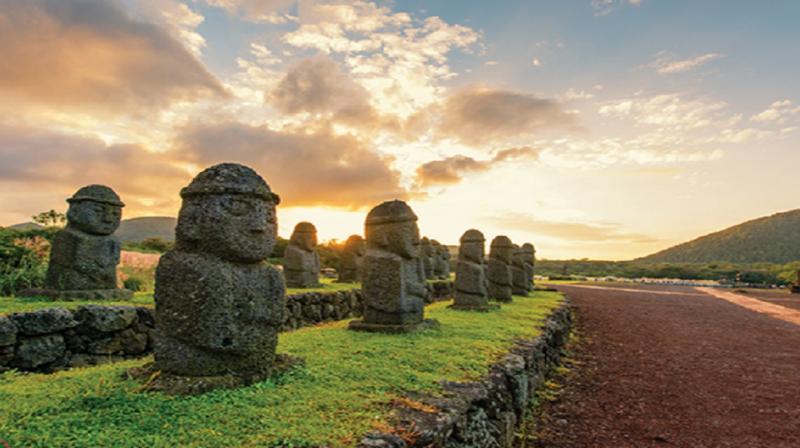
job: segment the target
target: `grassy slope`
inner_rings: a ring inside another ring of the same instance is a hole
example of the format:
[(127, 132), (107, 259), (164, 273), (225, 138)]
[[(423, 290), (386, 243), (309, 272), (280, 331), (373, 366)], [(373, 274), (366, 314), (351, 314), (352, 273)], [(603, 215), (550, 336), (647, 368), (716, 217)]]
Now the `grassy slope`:
[(119, 378), (125, 368), (142, 364), (142, 360), (61, 372), (51, 375), (0, 373), (0, 436), (14, 446), (171, 446), (302, 446), (326, 443), (332, 446), (352, 446), (374, 423), (384, 421), (387, 403), (405, 391), (437, 392), (440, 379), (459, 381), (476, 379), (486, 372), (488, 366), (519, 337), (531, 337), (537, 334), (539, 324), (563, 299), (558, 293), (538, 292), (530, 298), (518, 298), (498, 311), (479, 313), (449, 310), (445, 301), (426, 307), (427, 316), (441, 321), (441, 329), (406, 335), (384, 335), (352, 332), (345, 329), (346, 321), (307, 328), (280, 335), (279, 351), (306, 358), (306, 367), (293, 371), (277, 384), (267, 381), (240, 390), (212, 392), (199, 397), (174, 398), (154, 393), (136, 393), (137, 384)]
[(636, 260), (641, 262), (700, 263), (722, 262), (741, 263), (756, 263), (763, 262), (784, 264), (800, 259), (800, 209), (798, 209), (752, 220), (693, 240)]
[[(44, 308), (61, 307), (73, 309), (83, 305), (91, 304), (114, 305), (145, 306), (154, 306), (152, 293), (136, 293), (133, 300), (127, 302), (91, 301), (87, 301), (55, 302), (51, 300), (42, 298), (32, 298), (0, 297), (0, 315), (9, 313), (31, 311)], [(356, 283), (334, 283), (332, 279), (325, 278), (321, 279), (322, 286), (317, 288), (310, 288), (306, 289), (292, 288), (287, 288), (287, 294), (291, 295), (306, 292), (329, 292), (356, 289), (361, 286)]]

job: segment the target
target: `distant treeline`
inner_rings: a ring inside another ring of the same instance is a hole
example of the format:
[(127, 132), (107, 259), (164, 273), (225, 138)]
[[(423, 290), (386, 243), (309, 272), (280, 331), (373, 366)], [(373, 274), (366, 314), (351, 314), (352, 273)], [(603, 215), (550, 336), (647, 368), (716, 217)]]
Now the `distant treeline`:
[(691, 280), (714, 280), (726, 282), (738, 282), (769, 285), (788, 285), (795, 281), (797, 272), (800, 268), (800, 260), (785, 264), (763, 263), (649, 263), (638, 261), (607, 261), (583, 259), (579, 260), (536, 260), (536, 274), (550, 277), (555, 279), (579, 276), (592, 277), (604, 277), (609, 276), (625, 278), (673, 278)]

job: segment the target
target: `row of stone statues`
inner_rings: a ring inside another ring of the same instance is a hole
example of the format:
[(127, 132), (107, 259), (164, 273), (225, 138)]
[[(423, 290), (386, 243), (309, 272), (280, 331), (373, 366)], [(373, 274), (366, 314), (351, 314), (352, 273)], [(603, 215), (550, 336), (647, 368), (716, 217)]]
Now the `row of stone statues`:
[[(296, 225), (286, 249), (283, 261), (283, 268), (287, 286), (294, 288), (309, 288), (319, 286), (320, 260), (317, 250), (317, 234), (315, 226), (308, 222), (301, 222)], [(359, 235), (351, 235), (344, 244), (340, 252), (338, 282), (344, 283), (361, 281), (363, 274), (363, 262), (367, 249), (366, 241)], [(434, 240), (423, 237), (420, 241), (419, 258), (424, 270), (424, 279), (447, 279), (450, 275), (450, 260), (451, 256), (447, 247)]]
[[(235, 385), (244, 384), (266, 377), (274, 366), (276, 345), (285, 307), (285, 286), (310, 286), (318, 283), (319, 265), (315, 227), (306, 221), (297, 225), (285, 254), (284, 275), (265, 261), (272, 252), (277, 238), (276, 208), (281, 199), (255, 171), (239, 164), (223, 163), (202, 171), (180, 193), (182, 203), (178, 218), (175, 247), (161, 257), (156, 271), (155, 304), (156, 326), (153, 368), (172, 378), (198, 379), (212, 383), (220, 378), (236, 378)], [(365, 240), (358, 236), (347, 238), (342, 255), (341, 281), (361, 278), (365, 306), (362, 319), (351, 321), (349, 328), (360, 331), (406, 332), (438, 325), (435, 321), (423, 318), (428, 276), (449, 277), (449, 255), (445, 246), (420, 238), (416, 215), (406, 203), (397, 200), (382, 203), (369, 211), (365, 223)], [(119, 257), (119, 243), (112, 235), (119, 224), (122, 203), (110, 188), (89, 185), (69, 199), (68, 226), (58, 233), (53, 245), (48, 283), (52, 289), (117, 291), (115, 270)], [(532, 286), (533, 246), (516, 247), (504, 235), (493, 239), (488, 261), (484, 261), (484, 237), (478, 230), (469, 230), (462, 236), (456, 272), (454, 309), (491, 310), (488, 300), (510, 301), (512, 294), (526, 294)]]
[(481, 232), (472, 228), (463, 234), (460, 240), (459, 254), (456, 267), (455, 294), (453, 308), (486, 311), (498, 306), (489, 304), (489, 298), (501, 302), (510, 302), (513, 295), (527, 296), (532, 289), (535, 259), (535, 250), (533, 244), (527, 243), (521, 247), (514, 245), (508, 237), (500, 235), (492, 240), (488, 262), (484, 261), (485, 239)]

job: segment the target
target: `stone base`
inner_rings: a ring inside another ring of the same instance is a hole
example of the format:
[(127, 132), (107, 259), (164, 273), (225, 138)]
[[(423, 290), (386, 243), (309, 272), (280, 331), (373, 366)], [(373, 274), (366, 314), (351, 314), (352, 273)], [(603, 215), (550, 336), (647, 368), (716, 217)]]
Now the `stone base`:
[(163, 392), (169, 395), (199, 395), (217, 389), (231, 389), (243, 387), (271, 378), (277, 378), (296, 367), (304, 364), (303, 359), (294, 357), (284, 354), (277, 354), (273, 366), (267, 374), (253, 376), (239, 376), (232, 374), (213, 376), (201, 376), (195, 377), (175, 375), (157, 370), (155, 363), (148, 363), (140, 367), (130, 369), (123, 373), (123, 378), (140, 381), (144, 383), (137, 391)]
[(800, 294), (800, 285), (793, 285), (791, 289), (791, 293)]
[(491, 300), (502, 303), (511, 303), (513, 300), (513, 298), (491, 298)]
[(134, 294), (133, 291), (125, 289), (80, 290), (62, 290), (40, 289), (30, 289), (24, 290), (17, 294), (18, 297), (44, 297), (56, 301), (70, 301), (85, 300), (108, 301), (128, 301), (132, 299)]
[(469, 311), (487, 312), (500, 309), (500, 304), (473, 305), (455, 304), (455, 303), (448, 306), (447, 308), (458, 310)]
[(433, 319), (424, 319), (423, 321), (415, 324), (395, 325), (368, 323), (361, 320), (355, 320), (350, 322), (348, 328), (351, 330), (357, 331), (398, 334), (399, 333), (407, 333), (429, 329), (434, 329), (439, 327), (439, 322)]

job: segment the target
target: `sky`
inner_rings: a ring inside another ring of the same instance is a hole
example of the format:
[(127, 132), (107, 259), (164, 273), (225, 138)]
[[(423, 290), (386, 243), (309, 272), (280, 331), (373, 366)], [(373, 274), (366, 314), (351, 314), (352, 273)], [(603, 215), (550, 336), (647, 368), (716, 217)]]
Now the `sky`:
[(0, 226), (29, 221), (32, 215), (48, 209), (66, 210), (66, 198), (83, 185), (98, 183), (112, 186), (125, 201), (124, 217), (177, 215), (180, 189), (204, 168), (219, 162), (239, 162), (255, 168), (283, 199), (278, 209), (279, 233), (287, 238), (297, 221), (315, 222), (321, 241), (362, 233), (366, 212), (380, 202), (397, 198), (408, 201), (418, 216), (421, 234), (454, 245), (465, 230), (477, 227), (490, 239), (499, 234), (536, 245), (538, 258), (632, 259), (749, 219), (800, 207), (800, 60), (798, 56), (800, 1), (631, 0), (499, 1), (169, 0), (0, 0)]

